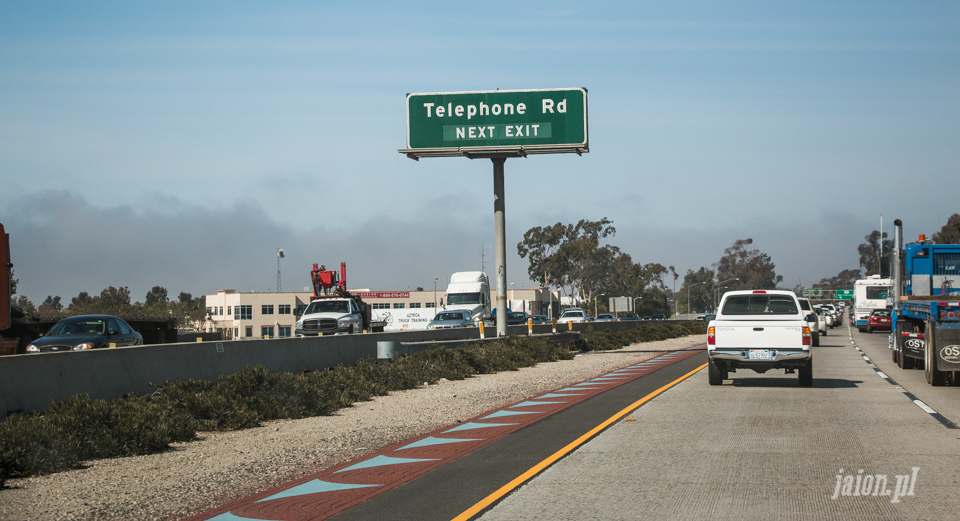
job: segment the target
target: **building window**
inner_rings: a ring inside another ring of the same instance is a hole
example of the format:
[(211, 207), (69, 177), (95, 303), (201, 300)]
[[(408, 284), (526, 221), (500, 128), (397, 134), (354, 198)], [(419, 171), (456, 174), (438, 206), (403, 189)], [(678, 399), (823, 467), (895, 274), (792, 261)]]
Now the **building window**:
[(307, 304), (298, 304), (296, 307), (295, 313), (298, 317), (299, 316), (303, 315), (307, 306)]
[(207, 307), (206, 310), (208, 315), (213, 315), (214, 313), (213, 308), (209, 307)]
[(233, 334), (234, 333), (233, 337), (235, 338), (239, 338), (239, 328), (234, 328)]
[(411, 309), (421, 308), (421, 303), (411, 303), (410, 306)]
[(264, 304), (261, 307), (261, 314), (264, 315), (270, 315), (274, 314), (274, 305), (270, 305)]
[[(252, 320), (252, 305), (241, 305), (239, 306), (235, 306), (234, 311), (234, 319), (239, 320)], [(251, 333), (246, 336), (252, 336), (252, 333)]]
[(253, 327), (251, 326), (246, 326), (245, 329), (245, 336), (248, 337), (252, 337), (253, 335)]
[(232, 306), (227, 306), (227, 310), (226, 315), (229, 316), (233, 315), (232, 308)]
[(393, 306), (394, 309), (403, 309), (405, 308), (405, 304), (403, 303), (394, 303)]
[(223, 306), (219, 306), (218, 315), (224, 315), (224, 308)]
[(262, 326), (261, 329), (261, 338), (273, 338), (273, 330), (274, 332), (273, 326)]
[(390, 308), (390, 304), (388, 303), (373, 303), (372, 306), (373, 309), (388, 309)]
[(287, 338), (291, 337), (291, 327), (287, 326), (280, 326), (278, 329), (278, 337), (281, 338)]
[(436, 306), (434, 302), (429, 302), (425, 304), (426, 309), (427, 308), (435, 308)]
[(291, 314), (291, 305), (284, 305), (280, 304), (282, 305), (278, 305), (278, 314), (284, 314), (288, 315)]

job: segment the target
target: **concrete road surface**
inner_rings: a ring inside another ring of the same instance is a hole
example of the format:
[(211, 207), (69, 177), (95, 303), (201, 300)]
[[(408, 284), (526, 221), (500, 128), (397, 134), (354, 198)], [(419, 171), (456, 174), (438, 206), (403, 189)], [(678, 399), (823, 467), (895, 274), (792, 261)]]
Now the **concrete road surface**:
[[(485, 521), (562, 519), (575, 520), (694, 519), (766, 520), (785, 519), (847, 519), (960, 520), (960, 431), (952, 421), (960, 410), (960, 387), (927, 392), (940, 407), (953, 408), (939, 418), (920, 408), (897, 386), (882, 378), (853, 345), (857, 338), (844, 327), (831, 330), (814, 353), (814, 387), (798, 388), (797, 377), (774, 370), (762, 375), (741, 369), (719, 387), (708, 385), (706, 369), (649, 402), (502, 499), (480, 517)], [(884, 339), (886, 335), (876, 335), (863, 343)]]

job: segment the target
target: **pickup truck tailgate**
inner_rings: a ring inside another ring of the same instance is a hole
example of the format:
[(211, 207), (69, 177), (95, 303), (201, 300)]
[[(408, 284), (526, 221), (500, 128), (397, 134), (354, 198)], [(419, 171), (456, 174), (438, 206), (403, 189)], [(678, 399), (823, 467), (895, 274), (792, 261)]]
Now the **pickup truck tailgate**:
[(741, 322), (725, 320), (715, 324), (715, 349), (762, 348), (766, 349), (775, 348), (798, 349), (803, 347), (803, 336), (802, 327), (797, 325), (797, 321), (781, 321), (777, 320), (759, 321), (755, 319)]

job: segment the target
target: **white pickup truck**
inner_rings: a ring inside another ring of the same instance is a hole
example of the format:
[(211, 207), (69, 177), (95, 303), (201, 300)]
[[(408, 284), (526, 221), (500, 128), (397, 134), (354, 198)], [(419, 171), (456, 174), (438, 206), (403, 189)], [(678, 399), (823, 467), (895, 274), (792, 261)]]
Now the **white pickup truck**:
[(718, 314), (708, 325), (709, 384), (720, 385), (730, 372), (743, 368), (763, 373), (771, 369), (784, 369), (788, 375), (797, 371), (800, 387), (812, 387), (812, 339), (809, 322), (816, 321), (816, 316), (803, 312), (795, 294), (789, 291), (775, 290), (728, 291), (721, 302)]

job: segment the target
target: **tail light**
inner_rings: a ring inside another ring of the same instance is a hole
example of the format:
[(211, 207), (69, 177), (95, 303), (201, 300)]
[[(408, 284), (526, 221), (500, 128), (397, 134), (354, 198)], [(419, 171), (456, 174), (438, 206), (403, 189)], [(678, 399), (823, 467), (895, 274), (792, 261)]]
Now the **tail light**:
[(812, 343), (810, 331), (809, 327), (802, 327), (802, 345), (808, 346)]
[(715, 327), (709, 327), (708, 330), (708, 345), (715, 345)]

